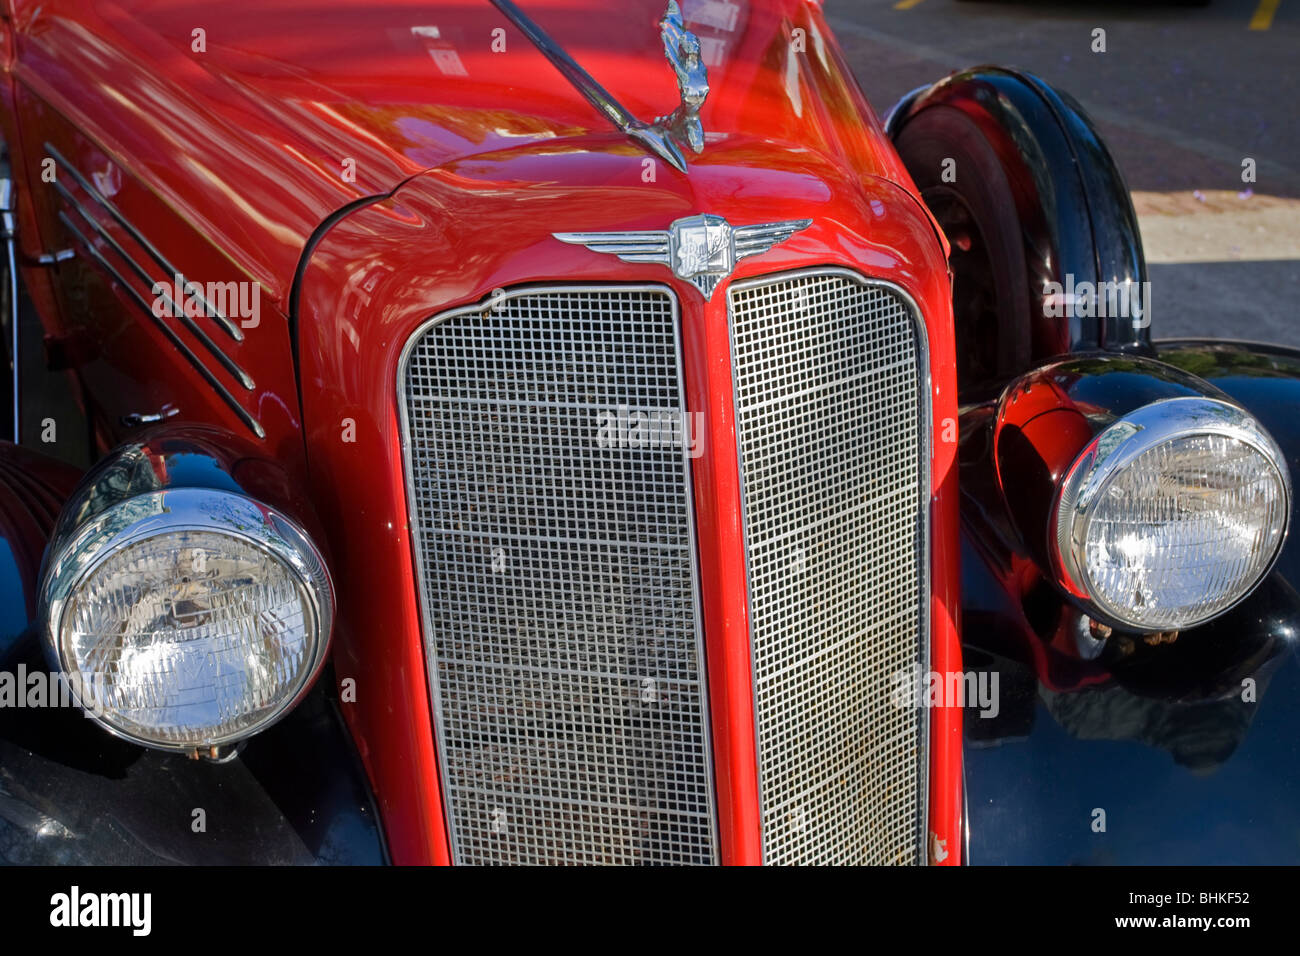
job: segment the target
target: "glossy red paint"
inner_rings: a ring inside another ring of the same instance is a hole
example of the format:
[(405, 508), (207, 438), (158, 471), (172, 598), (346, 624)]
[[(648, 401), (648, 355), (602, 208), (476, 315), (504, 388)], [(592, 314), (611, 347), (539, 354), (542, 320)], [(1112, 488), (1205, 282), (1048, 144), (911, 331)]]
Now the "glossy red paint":
[[(15, 0), (10, 35), (17, 53), (5, 94), (21, 124), (5, 131), (21, 150), (31, 211), (21, 239), (29, 257), (77, 244), (56, 215), (68, 205), (40, 176), (47, 141), (103, 189), (187, 277), (203, 282), (252, 282), (259, 286), (266, 319), (240, 346), (221, 344), (257, 383), (251, 394), (235, 388), (240, 403), (261, 422), (276, 457), (297, 455), (290, 343), (283, 336), (290, 285), (309, 236), (329, 214), (365, 196), (385, 193), (424, 169), (523, 144), (557, 142), (591, 133), (608, 136), (609, 126), (487, 0), (431, 6), (420, 0), (392, 0), (384, 4), (285, 0), (223, 5), (219, 21), (203, 6), (181, 0), (154, 0), (133, 4)], [(866, 108), (816, 8), (797, 0), (733, 4), (734, 18), (696, 25), (710, 59), (712, 92), (701, 115), (712, 140), (744, 128), (763, 149), (783, 143), (793, 167), (801, 155), (833, 156), (865, 174), (910, 183), (886, 138), (857, 128)], [(24, 273), (66, 350), (79, 358), (77, 372), (96, 396), (97, 423), (107, 445), (130, 437), (120, 426), (121, 416), (177, 404), (185, 418), (241, 427), (201, 378), (183, 365), (162, 369), (148, 357), (174, 347), (139, 317), (131, 294), (76, 261), (53, 283), (47, 269)], [(664, 11), (660, 0), (618, 4), (617, 22), (594, 15), (588, 0), (549, 0), (529, 10), (638, 116), (667, 112), (678, 98), (655, 23)], [(143, 253), (119, 227), (105, 220), (108, 231), (138, 261)], [(102, 303), (95, 324), (78, 324), (85, 300)], [(507, 52), (493, 51), (500, 36)]]
[(739, 864), (761, 863), (760, 810), (758, 789), (746, 574), (743, 562), (735, 559), (744, 552), (736, 442), (733, 381), (727, 323), (716, 319), (725, 289), (718, 288), (711, 308), (698, 294), (684, 294), (685, 285), (677, 283), (674, 290), (682, 304), (682, 346), (688, 410), (704, 412), (701, 451), (693, 466), (696, 526), (700, 552), (699, 568), (710, 697), (714, 763), (722, 859)]
[[(1040, 568), (1053, 568), (1053, 512), (1056, 495), (1070, 467), (1095, 434), (1097, 417), (1105, 411), (1075, 400), (1067, 393), (1068, 383), (1059, 381), (1049, 372), (1038, 370), (1021, 378), (1007, 388), (998, 405), (993, 435), (995, 453), (993, 460), (998, 486), (1019, 536)], [(1060, 575), (1059, 584), (1079, 598), (1088, 598), (1066, 576)]]
[[(942, 292), (931, 291), (921, 302), (931, 337), (930, 344), (934, 426), (932, 475), (931, 570), (931, 670), (945, 675), (962, 672), (958, 462), (957, 445), (956, 357), (951, 331), (951, 289), (947, 286)], [(930, 764), (929, 823), (931, 838), (930, 863), (958, 866), (963, 862), (963, 712), (959, 706), (941, 706), (930, 709)]]
[[(1111, 417), (1111, 411), (1071, 394), (1080, 376), (1049, 367), (1032, 371), (1008, 385), (996, 403), (967, 412), (969, 430), (988, 429), (992, 451), (990, 461), (972, 465), (993, 472), (993, 503), (985, 499), (964, 512), (967, 543), (981, 552), (985, 564), (1005, 597), (995, 630), (1010, 646), (1023, 647), (1041, 684), (1055, 692), (1068, 692), (1113, 679), (1107, 664), (1080, 656), (1080, 635), (1090, 627), (1086, 615), (1071, 603), (1061, 602), (1050, 620), (1031, 622), (1026, 608), (1035, 603), (1034, 596), (1057, 585), (1086, 600), (1088, 595), (1074, 590), (1064, 577), (1052, 579), (1049, 537), (1054, 497), (1071, 465), (1096, 434), (1099, 422)], [(965, 487), (978, 498), (977, 481), (968, 481)], [(992, 526), (997, 521), (1009, 522), (1003, 532)]]
[[(411, 175), (472, 155), (610, 129), (607, 122), (588, 105), (488, 0), (455, 3), (276, 0), (214, 7), (185, 0), (139, 0), (130, 4), (68, 0), (12, 0), (16, 59), (11, 75), (18, 88), (51, 107), (111, 159), (119, 162), (185, 224), (191, 224), (218, 252), (283, 305), (307, 236), (329, 213), (358, 198), (390, 191)], [(844, 136), (816, 113), (850, 114), (864, 104), (848, 73), (831, 62), (836, 53), (820, 12), (802, 0), (738, 1), (734, 19), (720, 26), (694, 24), (707, 46), (712, 92), (701, 114), (707, 131), (749, 130), (757, 140), (789, 142), (801, 151), (847, 155), (857, 168), (908, 182), (892, 149), (883, 137)], [(635, 115), (652, 117), (675, 107), (679, 96), (656, 27), (665, 5), (657, 0), (623, 0), (616, 10), (587, 0), (541, 0), (527, 10)], [(791, 33), (803, 28), (804, 54), (792, 53)], [(187, 240), (160, 223), (160, 240)], [(493, 51), (496, 30), (504, 31), (505, 52)], [(40, 150), (39, 136), (27, 135), (24, 149)]]
[[(695, 162), (689, 178), (664, 171), (654, 184), (640, 181), (641, 157), (613, 137), (593, 137), (455, 163), (412, 180), (390, 200), (358, 210), (334, 226), (313, 253), (304, 277), (299, 330), (310, 471), (326, 512), (336, 516), (334, 550), (370, 567), (400, 568), (400, 573), (339, 580), (342, 631), (335, 657), (340, 677), (358, 675), (358, 706), (349, 712), (376, 784), (396, 859), (424, 862), (446, 853), (439, 807), (425, 788), (410, 788), (407, 731), (394, 746), (394, 717), (419, 711), (418, 732), (427, 732), (425, 675), (412, 669), (419, 640), (404, 501), (399, 495), (402, 467), (394, 408), (399, 352), (416, 327), (439, 311), (484, 299), (495, 288), (549, 280), (655, 282), (671, 285), (682, 304), (688, 408), (705, 414), (705, 448), (696, 465), (696, 500), (724, 851), (727, 862), (759, 862), (747, 617), (725, 295), (719, 287), (710, 303), (662, 267), (630, 264), (559, 243), (552, 230), (660, 229), (674, 218), (705, 210), (741, 224), (808, 215), (814, 225), (766, 255), (742, 261), (735, 279), (818, 263), (842, 265), (899, 283), (919, 301), (929, 323), (935, 426), (935, 534), (933, 642), (935, 666), (956, 668), (957, 590), (952, 442), (942, 440), (955, 416), (955, 376), (946, 269), (930, 224), (898, 186), (881, 179), (860, 180), (828, 160), (805, 158), (797, 171), (740, 165), (756, 147), (737, 135), (735, 143), (718, 144)], [(957, 857), (959, 713), (934, 711), (933, 829)], [(420, 763), (433, 761), (434, 741), (420, 740)], [(356, 422), (356, 442), (339, 441), (348, 419)], [(435, 836), (433, 844), (398, 841), (408, 833)]]
[[(994, 435), (995, 446), (1001, 446), (1013, 432), (1023, 436), (1035, 452), (1052, 487), (1056, 487), (1079, 453), (1097, 431), (1089, 415), (1095, 416), (1099, 410), (1093, 406), (1078, 404), (1051, 375), (1040, 371), (1023, 377), (1005, 391), (999, 403)], [(1006, 470), (1002, 457), (995, 457), (999, 487), (1007, 497), (1022, 493), (1023, 480), (1017, 473)]]
[[(307, 235), (333, 203), (294, 204), (281, 187), (278, 195), (232, 194), (231, 181), (254, 185), (259, 180), (239, 163), (258, 161), (229, 146), (235, 140), (209, 122), (211, 114), (185, 89), (184, 70), (172, 75), (158, 72), (158, 51), (134, 42), (142, 27), (111, 4), (91, 7), (18, 5), (11, 23), (19, 56), (4, 79), (5, 131), (20, 190), (20, 248), (24, 279), (50, 337), (92, 399), (88, 409), (103, 449), (133, 436), (121, 420), (131, 413), (154, 414), (168, 403), (179, 410), (179, 419), (213, 423), (239, 434), (246, 428), (187, 361), (158, 361), (176, 356), (176, 348), (141, 310), (140, 301), (153, 302), (152, 283), (137, 277), (121, 254), (99, 239), (95, 244), (121, 277), (114, 280), (94, 261), (59, 217), (67, 216), (82, 234), (95, 240), (97, 226), (158, 282), (174, 281), (68, 170), (52, 166), (47, 144), (63, 156), (189, 278), (205, 283), (244, 283), (256, 287), (260, 313), (245, 326), (241, 343), (208, 328), (217, 345), (250, 375), (255, 387), (244, 389), (192, 337), (181, 336), (265, 429), (267, 454), (301, 465), (302, 457), (292, 352), (282, 307), (292, 270)], [(293, 187), (297, 177), (283, 157), (278, 164), (263, 163), (263, 172)], [(40, 254), (75, 249), (77, 257), (52, 268), (33, 265)], [(288, 202), (297, 220), (278, 211)]]
[[(229, 353), (253, 372), (258, 388), (240, 398), (266, 425), (265, 452), (309, 492), (326, 530), (340, 606), (333, 663), (356, 697), (343, 707), (376, 791), (394, 861), (445, 864), (449, 856), (416, 595), (395, 397), (398, 356), (415, 327), (439, 311), (480, 300), (496, 288), (541, 281), (656, 282), (670, 285), (681, 302), (688, 406), (705, 416), (704, 450), (693, 475), (724, 861), (761, 861), (751, 679), (724, 284), (709, 302), (661, 267), (628, 264), (553, 240), (552, 230), (663, 229), (675, 218), (707, 211), (741, 224), (809, 217), (814, 225), (765, 255), (741, 261), (733, 279), (820, 264), (842, 266), (899, 284), (919, 303), (927, 325), (933, 395), (931, 660), (935, 670), (960, 670), (955, 440), (956, 384), (946, 246), (848, 71), (817, 6), (800, 0), (734, 4), (734, 22), (694, 27), (709, 44), (711, 94), (701, 113), (708, 144), (683, 176), (610, 129), (487, 0), (438, 5), (412, 0), (373, 4), (285, 0), (212, 8), (170, 0), (145, 0), (128, 12), (113, 3), (13, 0), (16, 61), (2, 93), (20, 121), (4, 131), (25, 157), (22, 184), (34, 212), (23, 248), (31, 255), (67, 244), (55, 198), (38, 175), (45, 141), (110, 190), (116, 203), (191, 279), (256, 282), (265, 290), (263, 323)], [(61, 308), (46, 318), (56, 331), (87, 338), (90, 356), (78, 370), (113, 441), (120, 413), (179, 400), (184, 420), (239, 427), (187, 366), (156, 361), (172, 352), (117, 283), (80, 261), (51, 282), (47, 271), (27, 274)], [(634, 0), (610, 8), (584, 0), (529, 3), (529, 11), (635, 114), (652, 118), (678, 101), (657, 30), (662, 0)], [(961, 713), (956, 709), (931, 710), (930, 827), (934, 862), (960, 863)], [(329, 227), (314, 247), (308, 240), (332, 212), (373, 197)], [(87, 301), (96, 303), (94, 329), (75, 326)], [(129, 235), (104, 224), (131, 255), (142, 254)], [(296, 315), (288, 294), (303, 261)], [(494, 30), (503, 30), (507, 54), (493, 53)], [(206, 50), (194, 50), (193, 30), (206, 29)]]

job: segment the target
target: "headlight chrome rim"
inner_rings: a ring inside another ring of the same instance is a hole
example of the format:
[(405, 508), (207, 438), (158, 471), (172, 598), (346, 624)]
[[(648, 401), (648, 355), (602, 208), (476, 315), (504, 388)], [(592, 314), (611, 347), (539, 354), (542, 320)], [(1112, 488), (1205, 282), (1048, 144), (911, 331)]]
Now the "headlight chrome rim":
[[(1280, 557), (1289, 531), (1292, 509), (1292, 485), (1284, 454), (1270, 434), (1244, 408), (1222, 399), (1199, 396), (1185, 396), (1155, 401), (1117, 419), (1102, 431), (1078, 454), (1058, 486), (1053, 508), (1049, 537), (1054, 570), (1062, 587), (1085, 605), (1090, 615), (1101, 623), (1128, 631), (1147, 632), (1184, 629), (1206, 623), (1232, 610), (1266, 578)], [(1087, 528), (1104, 491), (1143, 455), (1163, 446), (1197, 436), (1220, 436), (1242, 443), (1260, 456), (1281, 489), (1283, 510), (1281, 528), (1270, 555), (1244, 589), (1212, 613), (1186, 616), (1156, 627), (1102, 600), (1090, 576), (1086, 554)]]
[[(213, 488), (165, 488), (122, 499), (77, 528), (47, 561), (40, 592), (45, 652), (52, 665), (69, 678), (72, 698), (105, 730), (117, 737), (151, 749), (183, 753), (230, 746), (265, 731), (298, 705), (314, 685), (329, 654), (335, 606), (333, 586), (323, 558), (305, 531), (281, 512), (242, 494)], [(206, 533), (230, 538), (276, 559), (290, 572), (299, 593), (304, 596), (305, 632), (313, 641), (296, 686), (248, 726), (232, 732), (208, 735), (201, 743), (167, 741), (135, 733), (113, 721), (111, 709), (84, 700), (80, 673), (65, 647), (62, 618), (76, 591), (113, 557), (152, 538), (189, 532)], [(214, 515), (221, 509), (237, 525), (216, 521)]]

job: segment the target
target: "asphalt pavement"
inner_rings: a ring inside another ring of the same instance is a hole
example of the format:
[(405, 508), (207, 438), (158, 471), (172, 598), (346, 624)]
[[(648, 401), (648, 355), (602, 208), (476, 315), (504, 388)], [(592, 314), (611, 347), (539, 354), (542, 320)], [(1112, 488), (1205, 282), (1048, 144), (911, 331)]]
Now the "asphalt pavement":
[[(1095, 121), (1133, 193), (1149, 265), (1154, 337), (1206, 335), (1300, 345), (1300, 48), (1300, 0), (1213, 0), (1208, 6), (1189, 6), (1166, 0), (1099, 3), (1094, 0), (1020, 0), (1016, 2), (953, 0), (825, 0), (825, 11), (869, 100), (882, 116), (904, 93), (964, 67), (990, 63), (1026, 69), (1076, 97)], [(1104, 52), (1097, 49), (1098, 30), (1104, 31)], [(1254, 182), (1242, 179), (1253, 164)]]

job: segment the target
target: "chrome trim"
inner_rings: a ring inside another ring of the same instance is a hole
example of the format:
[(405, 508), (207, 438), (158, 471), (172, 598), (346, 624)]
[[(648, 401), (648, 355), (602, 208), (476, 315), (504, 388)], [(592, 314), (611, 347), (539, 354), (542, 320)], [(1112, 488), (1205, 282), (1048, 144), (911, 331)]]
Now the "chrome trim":
[(564, 243), (582, 245), (592, 252), (611, 254), (626, 262), (656, 264), (671, 269), (675, 276), (693, 284), (708, 301), (720, 282), (731, 274), (740, 259), (762, 254), (811, 225), (812, 219), (733, 226), (724, 218), (716, 215), (694, 215), (674, 220), (667, 230), (553, 233), (553, 237)]
[[(277, 559), (293, 572), (307, 597), (313, 646), (299, 685), (249, 730), (208, 740), (199, 745), (173, 744), (141, 737), (113, 724), (106, 707), (87, 708), (87, 713), (113, 735), (150, 748), (173, 752), (191, 752), (197, 747), (223, 746), (259, 733), (281, 718), (306, 695), (324, 664), (330, 643), (335, 607), (332, 583), (320, 553), (305, 532), (287, 516), (244, 495), (215, 489), (186, 487), (155, 490), (121, 500), (50, 542), (58, 551), (49, 556), (42, 574), (40, 597), (43, 645), (52, 664), (63, 674), (72, 675), (61, 637), (63, 612), (68, 601), (89, 574), (122, 549), (150, 538), (183, 531), (205, 531), (244, 541)], [(85, 708), (78, 681), (69, 682), (79, 705)]]
[[(732, 284), (727, 291), (727, 315), (733, 386), (733, 413), (737, 431), (736, 464), (740, 486), (742, 531), (744, 538), (751, 669), (755, 660), (753, 560), (750, 534), (746, 524), (749, 507), (740, 420), (740, 401), (734, 314), (734, 292), (760, 286), (784, 284), (798, 279), (838, 276), (865, 287), (884, 289), (899, 299), (911, 317), (916, 351), (918, 420), (918, 480), (919, 496), (917, 512), (918, 612), (918, 656), (914, 663), (924, 671), (929, 667), (932, 636), (930, 598), (932, 571), (931, 567), (933, 419), (932, 383), (927, 328), (916, 300), (902, 287), (886, 280), (868, 278), (850, 269), (830, 267), (812, 267), (747, 279)], [(920, 706), (917, 724), (917, 826), (914, 838), (915, 861), (919, 866), (929, 863), (929, 745), (930, 717), (928, 707)], [(758, 695), (755, 690), (753, 704), (760, 820), (767, 821), (762, 775), (763, 754)], [(764, 862), (768, 862), (768, 841), (765, 825), (762, 840)], [(751, 674), (751, 686), (757, 688), (757, 674)]]
[(688, 172), (685, 157), (668, 132), (661, 127), (644, 123), (635, 117), (564, 50), (562, 46), (529, 17), (511, 0), (490, 0), (494, 5), (516, 26), (590, 104), (624, 134), (639, 142), (681, 172)]
[(9, 323), (11, 360), (12, 418), (10, 438), (14, 444), (19, 444), (21, 435), (21, 394), (20, 379), (21, 363), (19, 333), (20, 317), (19, 290), (15, 251), (16, 227), (13, 181), (7, 155), (3, 160), (3, 169), (0, 173), (0, 238), (4, 243), (4, 266), (8, 272), (2, 279), (8, 287), (9, 305), (7, 313), (0, 322), (1, 329), (5, 320)]
[(701, 57), (700, 41), (696, 35), (685, 28), (681, 11), (676, 0), (669, 0), (667, 10), (659, 22), (666, 57), (676, 76), (681, 104), (670, 114), (657, 118), (655, 124), (658, 128), (666, 130), (678, 141), (698, 154), (704, 149), (704, 132), (698, 112), (709, 93), (707, 70)]
[[(171, 276), (180, 276), (183, 283), (186, 278), (125, 216), (110, 200), (106, 197), (49, 142), (44, 142), (44, 148), (47, 154), (72, 176), (79, 186), (131, 235), (132, 239), (146, 251), (151, 258)], [(200, 295), (194, 297), (203, 303), (205, 315), (211, 316), (235, 341), (243, 341), (244, 337), (242, 330), (226, 316)]]
[[(651, 293), (665, 296), (671, 305), (680, 412), (688, 413), (682, 351), (680, 302), (671, 288), (661, 284), (607, 284), (561, 285), (531, 284), (489, 296), (479, 302), (446, 310), (421, 323), (409, 336), (399, 356), (394, 383), (399, 415), (399, 434), (406, 494), (407, 520), (418, 589), (423, 650), (425, 655), (443, 801), (453, 858), (460, 860), (461, 849), (450, 801), (452, 791), (447, 754), (442, 748), (444, 720), (436, 655), (431, 647), (429, 593), (424, 557), (426, 550), (422, 535), (406, 385), (409, 360), (421, 340), (434, 327), (461, 316), (492, 313), (502, 302), (521, 297), (544, 295), (619, 293)], [(691, 603), (701, 711), (699, 716), (704, 767), (709, 845), (712, 849), (712, 863), (719, 861), (719, 844), (707, 656), (703, 630), (692, 461), (683, 448), (682, 467), (687, 539), (690, 551)]]
[(1090, 616), (1103, 623), (1126, 630), (1151, 630), (1153, 625), (1124, 620), (1118, 609), (1102, 607), (1094, 597), (1084, 552), (1086, 542), (1077, 533), (1091, 521), (1093, 506), (1113, 478), (1149, 450), (1179, 438), (1197, 435), (1221, 435), (1235, 440), (1259, 452), (1278, 478), (1284, 493), (1285, 515), (1274, 553), (1253, 582), (1225, 607), (1208, 617), (1182, 620), (1169, 625), (1170, 629), (1196, 626), (1225, 614), (1247, 597), (1277, 564), (1287, 537), (1292, 513), (1292, 485), (1285, 455), (1273, 438), (1247, 410), (1226, 401), (1200, 396), (1184, 396), (1155, 401), (1122, 416), (1098, 433), (1077, 456), (1056, 490), (1048, 536), (1054, 568), (1072, 593), (1090, 595), (1085, 602)]
[(970, 828), (969, 793), (963, 750), (961, 775), (962, 797), (962, 807), (960, 823), (960, 835), (963, 851), (961, 861), (962, 866), (972, 865), (970, 858)]
[(180, 410), (168, 402), (157, 412), (151, 413), (131, 412), (121, 416), (120, 421), (123, 426), (132, 428), (159, 423), (177, 415)]
[[(162, 296), (168, 307), (171, 317), (177, 318), (220, 364), (247, 390), (253, 390), (255, 386), (254, 380), (218, 346), (210, 338), (165, 291)], [(56, 180), (53, 184), (56, 190), (109, 246), (151, 290), (157, 281), (141, 266), (137, 263), (70, 191)]]
[(195, 369), (241, 420), (258, 438), (265, 438), (265, 432), (259, 421), (249, 412), (242, 405), (203, 363), (168, 324), (154, 314), (151, 306), (142, 296), (78, 229), (64, 211), (59, 211), (58, 219), (82, 245), (90, 256), (119, 284), (154, 321), (158, 328), (166, 335), (173, 345), (192, 365)]

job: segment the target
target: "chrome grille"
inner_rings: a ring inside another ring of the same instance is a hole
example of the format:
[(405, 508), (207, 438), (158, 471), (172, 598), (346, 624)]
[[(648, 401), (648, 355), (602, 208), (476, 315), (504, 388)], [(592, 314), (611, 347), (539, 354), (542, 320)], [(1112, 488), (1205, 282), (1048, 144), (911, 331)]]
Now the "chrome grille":
[(676, 300), (662, 287), (527, 289), (437, 318), (414, 337), (399, 371), (407, 468), (439, 751), (455, 856), (460, 863), (708, 863), (717, 860), (687, 452), (662, 429), (654, 441), (620, 427), (630, 421), (685, 422)]
[(927, 648), (924, 618), (928, 388), (922, 331), (910, 302), (894, 288), (836, 270), (820, 270), (739, 283), (729, 290), (739, 459), (746, 543), (764, 856), (766, 863), (881, 864), (922, 862), (924, 798), (924, 713), (896, 705), (896, 679), (913, 675)]

